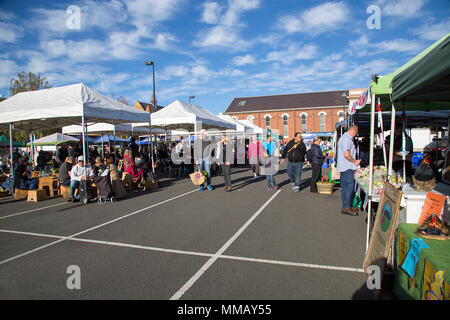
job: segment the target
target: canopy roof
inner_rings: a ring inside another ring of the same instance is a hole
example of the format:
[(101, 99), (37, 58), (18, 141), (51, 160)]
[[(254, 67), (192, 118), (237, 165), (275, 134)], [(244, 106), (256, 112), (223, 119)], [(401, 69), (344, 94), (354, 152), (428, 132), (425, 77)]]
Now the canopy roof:
[(248, 133), (253, 133), (253, 128), (247, 125), (239, 120), (237, 120), (228, 115), (223, 114), (219, 114), (218, 117), (225, 121), (229, 122), (234, 125), (236, 126), (236, 130), (237, 132)]
[(408, 101), (420, 101), (424, 102), (433, 101), (450, 102), (450, 33), (443, 37), (422, 59), (394, 76), (392, 83), (392, 98), (394, 101), (404, 99)]
[[(87, 133), (93, 133), (95, 132), (100, 133), (109, 133), (124, 134), (128, 134), (133, 132), (140, 133), (148, 133), (149, 129), (148, 128), (148, 121), (147, 123), (147, 127), (141, 126), (136, 127), (131, 123), (112, 124), (106, 123), (87, 123)], [(71, 126), (66, 126), (62, 128), (62, 132), (66, 134), (77, 134), (82, 133), (82, 125), (69, 125)]]
[[(33, 145), (38, 146), (55, 146), (60, 144), (69, 143), (78, 143), (80, 140), (76, 138), (60, 133), (55, 133), (50, 135), (33, 141), (33, 144)], [(28, 141), (27, 146), (31, 146), (32, 144), (32, 143)]]
[(16, 129), (32, 130), (46, 127), (57, 128), (76, 123), (80, 123), (83, 113), (87, 122), (104, 122), (111, 123), (136, 122), (145, 121), (150, 117), (147, 112), (141, 111), (114, 100), (103, 95), (86, 86), (85, 84), (81, 83), (60, 87), (19, 93), (1, 102), (0, 103), (0, 127), (6, 128), (12, 122)]
[(126, 140), (116, 137), (112, 135), (102, 135), (92, 140), (93, 145), (94, 144), (109, 143), (117, 143), (126, 142)]
[[(450, 116), (450, 110), (436, 110), (432, 111), (406, 111), (407, 126), (408, 128), (419, 127), (444, 127), (448, 126), (448, 119)], [(370, 126), (370, 112), (361, 112), (357, 114), (358, 126)], [(390, 129), (391, 116), (391, 112), (382, 112), (383, 122), (383, 126), (386, 131)], [(396, 113), (396, 124), (401, 125), (401, 110)], [(376, 118), (378, 122), (378, 112), (376, 112)]]
[(201, 123), (201, 128), (206, 129), (216, 128), (219, 129), (236, 129), (236, 126), (228, 122), (223, 120), (214, 114), (202, 107), (176, 100), (172, 103), (161, 110), (156, 112), (151, 115), (151, 123), (152, 127), (157, 127), (169, 130), (180, 129), (185, 129), (189, 131), (194, 131), (195, 123)]
[(263, 129), (252, 122), (248, 120), (239, 120), (239, 122), (244, 124), (252, 129), (254, 134), (261, 134), (265, 131)]

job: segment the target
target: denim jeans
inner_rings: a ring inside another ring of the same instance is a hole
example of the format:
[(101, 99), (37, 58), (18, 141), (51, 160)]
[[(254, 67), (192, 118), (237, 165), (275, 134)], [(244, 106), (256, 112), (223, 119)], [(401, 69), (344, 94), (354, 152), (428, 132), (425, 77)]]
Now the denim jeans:
[[(80, 183), (80, 181), (75, 180), (71, 180), (70, 183), (70, 198), (74, 198), (74, 195), (77, 188), (78, 190)], [(79, 199), (79, 195), (80, 197), (79, 193), (76, 198)]]
[(354, 170), (350, 169), (340, 173), (341, 197), (342, 201), (342, 207), (345, 209), (351, 208), (352, 202), (352, 197), (354, 189)]
[(204, 158), (199, 160), (198, 170), (201, 171), (205, 170), (208, 174), (207, 185), (210, 186), (211, 184), (211, 174), (210, 165), (210, 161), (208, 158)]
[(303, 164), (305, 163), (301, 162), (296, 162), (298, 163), (288, 161), (287, 168), (287, 173), (290, 179), (290, 180), (294, 185), (294, 189), (299, 189), (301, 179)]
[(274, 175), (271, 175), (267, 174), (266, 177), (268, 188), (272, 188), (277, 186), (274, 178)]

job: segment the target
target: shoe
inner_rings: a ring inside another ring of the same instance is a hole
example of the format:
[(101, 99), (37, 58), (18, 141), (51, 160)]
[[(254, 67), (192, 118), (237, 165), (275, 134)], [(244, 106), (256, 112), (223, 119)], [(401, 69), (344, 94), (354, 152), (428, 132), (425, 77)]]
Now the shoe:
[(69, 198), (68, 197), (67, 202), (73, 202), (73, 198)]
[(209, 186), (207, 187), (209, 191), (213, 191), (214, 190), (212, 186)]
[(257, 178), (257, 174), (256, 173), (252, 173), (254, 174), (254, 178)]
[(274, 186), (273, 188), (272, 186), (272, 190), (277, 190), (278, 188), (278, 186)]
[(318, 193), (318, 191), (316, 190), (310, 190), (311, 193)]
[(204, 185), (203, 187), (202, 185), (199, 189), (199, 191), (204, 191), (205, 189)]
[(268, 187), (267, 190), (270, 191), (272, 190), (272, 187)]
[(342, 208), (341, 211), (342, 214), (345, 214), (353, 216), (358, 216), (358, 212), (356, 212), (349, 208)]
[(350, 209), (357, 213), (359, 213), (359, 208), (355, 207), (351, 207)]

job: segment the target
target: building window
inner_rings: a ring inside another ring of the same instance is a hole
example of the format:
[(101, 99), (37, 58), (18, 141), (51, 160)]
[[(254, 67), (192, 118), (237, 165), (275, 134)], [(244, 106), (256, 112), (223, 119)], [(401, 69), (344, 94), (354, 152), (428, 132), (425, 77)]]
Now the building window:
[(324, 132), (326, 131), (325, 128), (325, 113), (320, 113), (320, 132)]
[(289, 137), (288, 119), (289, 118), (287, 114), (283, 115), (283, 136), (285, 137)]
[(302, 131), (307, 131), (307, 116), (304, 112), (301, 116), (301, 127)]
[(267, 130), (270, 129), (271, 122), (271, 118), (270, 115), (266, 115), (265, 117), (266, 123), (266, 128)]
[(246, 102), (247, 101), (240, 101), (239, 103), (238, 101), (238, 106), (241, 107), (245, 106)]
[(239, 119), (235, 116), (233, 116), (232, 119), (237, 120)]
[(247, 120), (252, 123), (254, 122), (254, 116), (251, 115), (247, 117)]
[(345, 120), (345, 115), (343, 111), (339, 111), (338, 113), (338, 117), (339, 121), (340, 122)]

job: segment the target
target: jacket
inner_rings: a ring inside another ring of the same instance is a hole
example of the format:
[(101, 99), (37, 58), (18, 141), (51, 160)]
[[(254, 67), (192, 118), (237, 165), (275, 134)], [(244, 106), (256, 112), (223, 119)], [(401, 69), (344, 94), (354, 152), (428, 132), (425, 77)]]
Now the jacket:
[(316, 165), (322, 165), (324, 161), (325, 157), (322, 152), (321, 147), (315, 144), (314, 143), (311, 147), (312, 156), (312, 160), (311, 164)]
[(284, 159), (287, 157), (290, 162), (298, 163), (299, 162), (305, 162), (306, 146), (303, 142), (301, 142), (296, 146), (298, 147), (294, 147), (296, 144), (294, 139), (290, 141), (289, 141), (283, 151), (282, 155), (282, 159)]
[(257, 157), (261, 159), (263, 156), (263, 150), (262, 145), (260, 141), (256, 141), (258, 142), (250, 142), (248, 147), (247, 158), (248, 159), (251, 157)]

